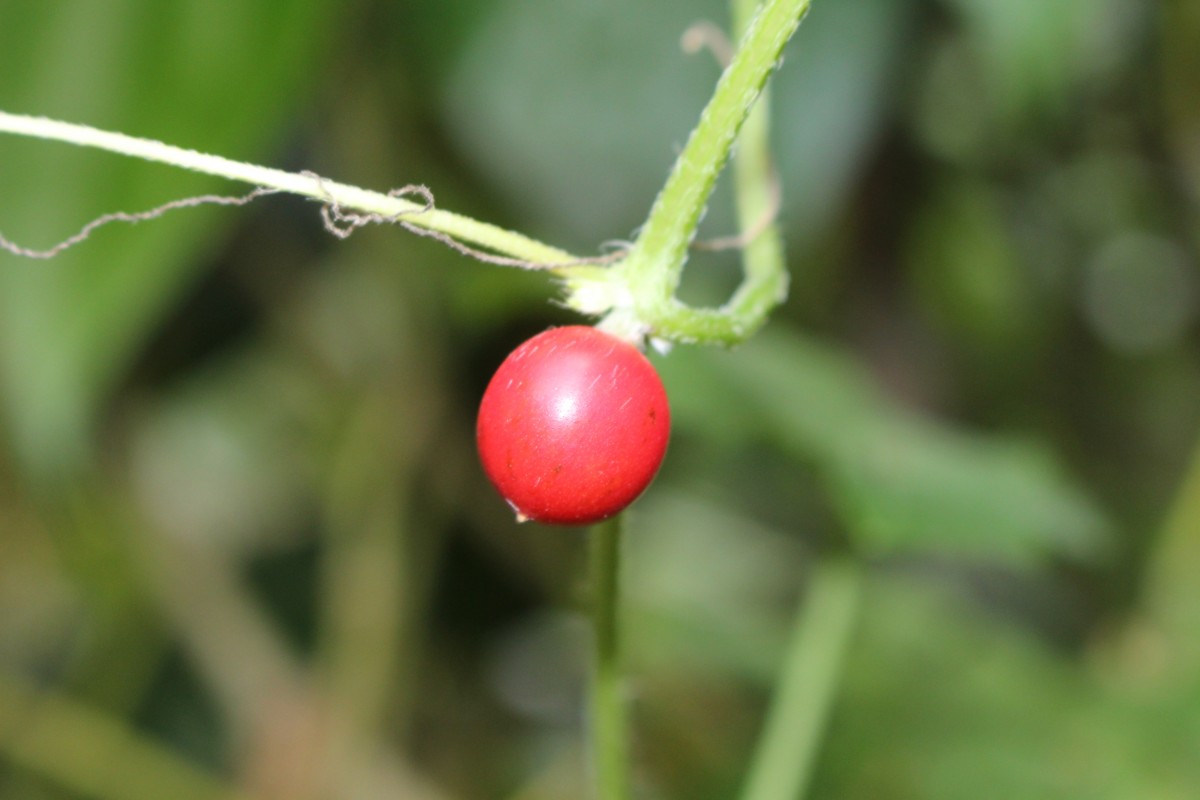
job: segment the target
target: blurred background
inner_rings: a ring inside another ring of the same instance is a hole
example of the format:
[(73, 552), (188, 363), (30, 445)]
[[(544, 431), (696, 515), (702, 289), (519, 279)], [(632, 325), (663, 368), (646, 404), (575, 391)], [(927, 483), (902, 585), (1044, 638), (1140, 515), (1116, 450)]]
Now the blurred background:
[[(645, 797), (703, 799), (736, 797), (806, 585), (822, 558), (852, 558), (868, 576), (810, 793), (819, 798), (1187, 798), (1200, 787), (1200, 323), (1200, 56), (1200, 5), (1184, 0), (816, 0), (773, 85), (773, 139), (785, 195), (781, 219), (793, 277), (791, 298), (757, 339), (731, 352), (683, 347), (657, 359), (672, 398), (676, 429), (662, 475), (630, 514), (626, 567), (627, 658), (633, 686), (637, 777)], [(423, 238), (376, 226), (342, 242), (323, 232), (315, 203), (276, 195), (237, 209), (185, 209), (137, 226), (110, 226), (51, 262), (0, 255), (0, 798), (563, 798), (587, 796), (580, 720), (587, 642), (582, 532), (518, 524), (484, 480), (473, 450), (474, 409), (493, 369), (526, 335), (575, 319), (557, 306), (551, 279), (476, 263)], [(701, 18), (728, 25), (717, 0), (461, 0), (457, 2), (273, 0), (70, 3), (9, 0), (0, 7), (0, 110), (54, 117), (379, 189), (426, 182), (442, 207), (512, 227), (584, 255), (634, 234), (720, 72), (711, 55), (683, 53), (679, 37)], [(49, 247), (100, 214), (245, 187), (103, 153), (0, 135), (0, 233), (28, 247)], [(736, 254), (695, 254), (685, 276), (685, 300), (718, 304), (738, 282)], [(734, 217), (720, 186), (701, 235), (729, 235)]]

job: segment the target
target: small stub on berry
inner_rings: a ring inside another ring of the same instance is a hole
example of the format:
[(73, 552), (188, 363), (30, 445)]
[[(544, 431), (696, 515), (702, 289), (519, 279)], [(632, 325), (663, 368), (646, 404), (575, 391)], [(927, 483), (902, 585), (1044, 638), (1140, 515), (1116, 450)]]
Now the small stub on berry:
[(523, 513), (513, 501), (506, 499), (507, 503), (513, 511), (515, 515), (516, 521), (518, 524), (527, 522), (531, 519)]

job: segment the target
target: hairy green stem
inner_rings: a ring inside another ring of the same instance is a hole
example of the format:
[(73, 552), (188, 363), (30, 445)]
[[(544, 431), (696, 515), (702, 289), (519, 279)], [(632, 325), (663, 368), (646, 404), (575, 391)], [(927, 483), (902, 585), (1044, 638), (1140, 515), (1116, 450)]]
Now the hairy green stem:
[[(770, 152), (768, 90), (764, 88), (762, 96), (749, 113), (737, 140), (737, 157), (733, 164), (734, 187), (740, 230), (750, 231), (777, 212), (780, 192)], [(741, 337), (747, 337), (764, 322), (768, 312), (786, 299), (788, 283), (784, 249), (778, 226), (772, 220), (743, 248), (742, 257), (745, 279), (724, 309), (729, 316), (742, 321)], [(734, 31), (741, 37), (748, 30), (758, 5), (757, 0), (733, 0)]]
[(857, 615), (862, 581), (860, 567), (849, 560), (838, 559), (820, 563), (796, 616), (794, 632), (741, 799), (746, 800), (800, 800), (807, 788), (835, 693)]
[[(766, 0), (750, 20), (754, 0), (735, 0), (736, 27), (746, 33), (652, 208), (638, 240), (625, 258), (606, 269), (513, 231), (408, 200), (305, 174), (290, 173), (201, 153), (150, 140), (49, 119), (0, 112), (0, 131), (88, 146), (305, 196), (384, 219), (403, 216), (402, 224), (443, 237), (445, 242), (479, 259), (516, 266), (553, 265), (553, 272), (566, 279), (566, 304), (589, 315), (607, 315), (602, 324), (614, 333), (639, 341), (647, 334), (674, 342), (737, 344), (754, 332), (786, 295), (787, 279), (780, 239), (772, 224), (756, 231), (773, 212), (778, 200), (768, 154), (765, 103), (751, 113), (785, 46), (807, 11), (811, 0)], [(741, 132), (741, 146), (736, 186), (741, 229), (758, 234), (744, 248), (744, 281), (729, 302), (720, 308), (692, 309), (675, 298), (689, 246), (719, 174)]]
[(620, 663), (618, 612), (620, 549), (623, 514), (593, 527), (589, 532), (589, 555), (591, 578), (591, 594), (594, 637), (590, 700), (590, 741), (597, 800), (626, 800), (629, 796), (628, 726)]
[[(734, 341), (744, 337), (738, 321), (722, 310), (711, 310), (694, 319), (695, 312), (674, 299), (690, 244), (717, 177), (748, 114), (778, 63), (783, 49), (809, 7), (809, 0), (767, 0), (752, 20), (733, 59), (723, 75), (657, 199), (629, 258), (622, 267), (634, 299), (637, 318), (645, 322), (654, 334), (673, 340), (701, 340), (716, 336)], [(753, 308), (760, 304), (757, 290), (748, 290), (736, 301)]]
[(156, 141), (40, 117), (12, 114), (0, 110), (0, 131), (85, 146), (166, 164), (324, 201), (334, 201), (341, 207), (389, 217), (402, 214), (407, 223), (531, 263), (548, 264), (568, 263), (577, 260), (575, 256), (515, 232), (441, 209), (424, 210), (422, 205), (406, 199), (304, 174), (293, 173), (206, 154)]

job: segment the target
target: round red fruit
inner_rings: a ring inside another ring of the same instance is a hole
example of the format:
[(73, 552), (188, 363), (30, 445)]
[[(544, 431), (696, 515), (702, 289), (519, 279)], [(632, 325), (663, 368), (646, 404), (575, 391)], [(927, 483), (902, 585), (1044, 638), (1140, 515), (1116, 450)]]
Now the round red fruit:
[(635, 500), (652, 481), (664, 457), (669, 437), (670, 421), (666, 392), (654, 367), (637, 348), (627, 342), (588, 326), (570, 326), (551, 329), (531, 338), (512, 352), (500, 366), (483, 395), (477, 423), (477, 445), (485, 473), (521, 519), (530, 519), (549, 524), (580, 525), (593, 523), (614, 516)]

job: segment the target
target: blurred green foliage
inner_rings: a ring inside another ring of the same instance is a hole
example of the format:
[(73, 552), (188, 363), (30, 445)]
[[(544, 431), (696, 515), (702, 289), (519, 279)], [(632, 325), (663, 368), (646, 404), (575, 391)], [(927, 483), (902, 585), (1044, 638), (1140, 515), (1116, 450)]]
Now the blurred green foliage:
[[(867, 588), (811, 792), (821, 798), (1187, 798), (1200, 783), (1200, 485), (1199, 73), (1195, 3), (1122, 0), (816, 0), (771, 91), (794, 295), (761, 336), (730, 353), (681, 347), (659, 359), (677, 424), (664, 472), (630, 515), (627, 648), (634, 682), (637, 772), (648, 797), (735, 797), (814, 562), (848, 553), (866, 568)], [(554, 798), (586, 796), (579, 720), (586, 645), (579, 533), (516, 525), (485, 482), (473, 455), (473, 409), (494, 366), (526, 335), (567, 319), (545, 277), (482, 265), (398, 230), (365, 229), (344, 243), (324, 234), (314, 204), (271, 196), (242, 209), (182, 210), (141, 226), (111, 226), (52, 262), (0, 255), (0, 798), (287, 797)], [(727, 18), (721, 2), (589, 3), (507, 0), (440, 3), (292, 0), (64, 3), (11, 0), (0, 8), (0, 109), (74, 121), (379, 188), (423, 181), (443, 205), (584, 252), (633, 234), (717, 77), (712, 59), (682, 54), (677, 40), (692, 21)], [(49, 246), (97, 215), (238, 186), (114, 156), (0, 137), (0, 232), (29, 247)], [(687, 291), (716, 300), (737, 279), (733, 256), (695, 254)], [(733, 216), (719, 193), (702, 235), (727, 234)]]

